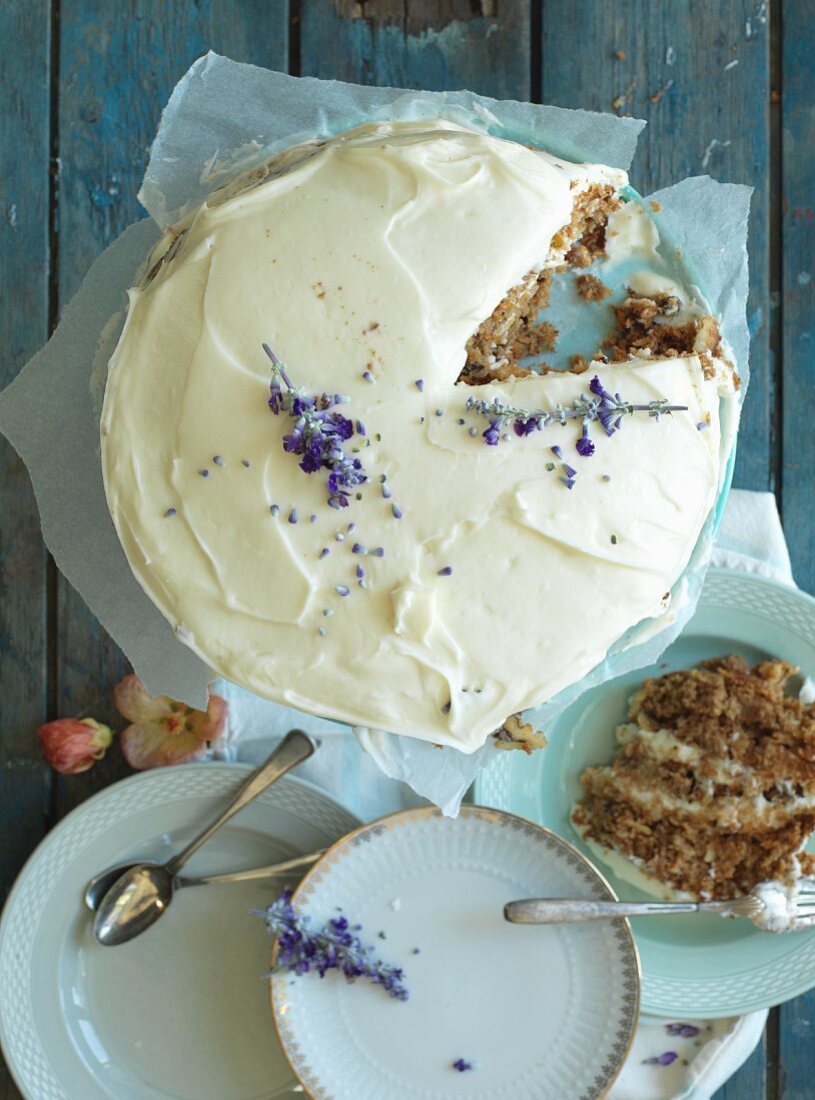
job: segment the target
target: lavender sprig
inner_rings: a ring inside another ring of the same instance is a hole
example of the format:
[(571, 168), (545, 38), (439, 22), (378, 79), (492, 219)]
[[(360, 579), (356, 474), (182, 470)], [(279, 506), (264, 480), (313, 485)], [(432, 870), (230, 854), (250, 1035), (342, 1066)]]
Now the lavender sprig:
[(298, 913), (291, 903), (292, 892), (289, 888), (265, 912), (257, 911), (255, 915), (263, 917), (269, 930), (278, 937), (278, 948), (275, 969), (302, 975), (314, 971), (322, 978), (330, 970), (339, 970), (350, 982), (362, 976), (381, 986), (392, 997), (405, 1002), (410, 994), (403, 982), (403, 970), (384, 963), (374, 957), (374, 947), (363, 944), (356, 933), (359, 926), (352, 927), (346, 917), (342, 915), (332, 918), (319, 930), (311, 929), (309, 916)]
[(517, 436), (523, 437), (554, 423), (564, 426), (569, 420), (579, 420), (582, 424), (582, 433), (576, 444), (576, 450), (583, 458), (594, 454), (595, 446), (589, 435), (589, 425), (598, 421), (608, 437), (621, 428), (623, 417), (638, 412), (647, 412), (649, 416), (658, 419), (675, 411), (686, 411), (688, 407), (671, 405), (664, 398), (644, 404), (633, 404), (624, 400), (619, 394), (610, 394), (595, 375), (590, 384), (590, 393), (579, 396), (568, 408), (560, 405), (551, 410), (540, 409), (532, 411), (506, 404), (497, 398), (490, 402), (480, 398), (470, 397), (466, 403), (467, 411), (476, 413), (488, 419), (489, 425), (481, 435), (489, 446), (496, 446), (507, 429), (511, 428)]
[[(284, 366), (265, 342), (262, 346), (272, 365), (272, 377), (268, 404), (275, 416), (284, 411), (294, 423), (291, 432), (283, 437), (283, 450), (301, 456), (300, 467), (305, 473), (313, 473), (325, 468), (330, 472), (326, 480), (329, 505), (335, 508), (348, 507), (350, 493), (367, 480), (361, 461), (346, 454), (341, 445), (353, 436), (355, 428), (352, 421), (333, 410), (336, 405), (345, 403), (344, 395), (324, 393), (316, 397), (294, 386)], [(364, 435), (364, 429), (358, 421), (357, 430)]]

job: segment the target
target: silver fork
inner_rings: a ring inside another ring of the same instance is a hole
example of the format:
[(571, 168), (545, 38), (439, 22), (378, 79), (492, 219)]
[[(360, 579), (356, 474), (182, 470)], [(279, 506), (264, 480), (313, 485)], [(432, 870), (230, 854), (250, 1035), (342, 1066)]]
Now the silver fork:
[(800, 931), (815, 927), (815, 882), (808, 880), (790, 900), (782, 889), (773, 892), (786, 905), (786, 914), (778, 912), (767, 897), (766, 884), (755, 888), (749, 895), (731, 900), (696, 902), (648, 902), (600, 901), (535, 898), (512, 901), (504, 906), (504, 916), (508, 922), (523, 924), (546, 924), (579, 922), (624, 917), (666, 915), (690, 913), (705, 913), (731, 917), (745, 917), (761, 930), (771, 932)]

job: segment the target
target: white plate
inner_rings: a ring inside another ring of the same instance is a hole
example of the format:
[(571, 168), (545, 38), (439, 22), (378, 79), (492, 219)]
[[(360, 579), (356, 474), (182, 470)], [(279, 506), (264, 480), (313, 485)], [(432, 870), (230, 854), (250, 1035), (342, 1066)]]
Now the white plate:
[[(286, 880), (181, 890), (163, 919), (139, 939), (117, 948), (102, 948), (93, 941), (81, 901), (84, 884), (97, 870), (131, 856), (166, 857), (188, 840), (212, 817), (252, 768), (242, 765), (211, 763), (141, 773), (111, 787), (82, 804), (47, 836), (21, 872), (0, 920), (0, 1040), (7, 1063), (27, 1100), (267, 1100), (290, 1095), (293, 1083), (269, 1017), (267, 971), (270, 943), (263, 922), (249, 911), (267, 905), (281, 892)], [(257, 866), (333, 843), (359, 822), (321, 790), (286, 777), (220, 831), (189, 863), (190, 875)]]
[[(361, 980), (350, 985), (336, 973), (295, 977), (280, 972), (272, 980), (274, 1018), (293, 1068), (312, 1097), (327, 1100), (437, 1100), (472, 1097), (482, 1100), (592, 1100), (605, 1094), (627, 1053), (636, 1023), (639, 991), (638, 958), (627, 921), (556, 927), (516, 926), (503, 921), (504, 902), (529, 895), (614, 897), (603, 878), (571, 846), (535, 824), (509, 814), (467, 806), (457, 819), (444, 818), (435, 808), (403, 811), (363, 827), (339, 843), (308, 873), (295, 894), (295, 903), (321, 925), (341, 908), (351, 921), (362, 923), (361, 939), (375, 944), (381, 961), (403, 967), (410, 996), (406, 1003), (391, 998), (379, 987)], [(457, 1072), (452, 1065), (460, 1057), (475, 1064), (472, 1072)]]
[[(615, 728), (626, 719), (628, 699), (644, 678), (695, 665), (705, 659), (738, 652), (752, 663), (772, 656), (800, 666), (801, 674), (815, 677), (815, 600), (797, 589), (742, 572), (711, 568), (707, 575), (697, 610), (678, 639), (664, 653), (658, 665), (628, 673), (584, 693), (547, 729), (549, 748), (529, 756), (516, 752), (504, 752), (476, 778), (476, 797), (480, 802), (530, 817), (571, 840), (589, 859), (593, 857), (570, 823), (571, 807), (581, 792), (580, 777), (587, 765), (610, 762), (616, 750)], [(773, 936), (757, 929), (746, 920), (726, 921), (714, 916), (637, 917), (632, 924), (643, 963), (642, 1011), (674, 1018), (713, 1018), (743, 1014), (784, 1002), (815, 985), (815, 931)], [(652, 900), (645, 894), (600, 864), (619, 897), (631, 900)]]

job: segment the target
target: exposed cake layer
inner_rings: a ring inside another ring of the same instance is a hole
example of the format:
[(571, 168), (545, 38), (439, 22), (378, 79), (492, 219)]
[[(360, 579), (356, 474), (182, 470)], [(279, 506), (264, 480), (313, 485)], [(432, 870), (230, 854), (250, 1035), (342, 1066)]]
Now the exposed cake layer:
[(774, 879), (789, 882), (813, 861), (800, 851), (815, 828), (815, 709), (783, 693), (794, 668), (781, 661), (760, 662), (751, 670), (741, 658), (729, 657), (647, 681), (630, 703), (631, 723), (617, 729), (619, 750), (611, 766), (588, 768), (582, 776), (583, 795), (574, 812), (574, 821), (585, 837), (634, 861), (640, 870), (679, 891), (701, 897), (725, 898), (748, 892), (759, 881)]
[(511, 377), (527, 377), (533, 372), (518, 361), (553, 349), (557, 331), (550, 323), (538, 321), (538, 313), (548, 305), (553, 271), (570, 267), (584, 268), (604, 253), (605, 229), (610, 214), (621, 206), (617, 188), (607, 183), (590, 183), (581, 190), (576, 181), (573, 189), (574, 205), (570, 221), (557, 232), (540, 267), (527, 273), (522, 281), (512, 288), (466, 343), (467, 361), (459, 379), (473, 386), (494, 380), (503, 381)]

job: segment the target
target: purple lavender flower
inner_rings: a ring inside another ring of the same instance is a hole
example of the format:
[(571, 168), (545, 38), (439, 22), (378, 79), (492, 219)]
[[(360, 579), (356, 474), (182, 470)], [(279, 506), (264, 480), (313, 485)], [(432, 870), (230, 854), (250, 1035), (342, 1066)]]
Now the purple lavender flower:
[[(590, 392), (575, 399), (570, 407), (559, 406), (550, 410), (527, 410), (504, 404), (500, 399), (494, 398), (491, 402), (481, 398), (469, 397), (466, 402), (466, 410), (484, 416), (490, 423), (481, 435), (487, 445), (496, 446), (502, 440), (510, 438), (510, 434), (506, 429), (511, 426), (516, 436), (524, 437), (554, 422), (564, 427), (569, 420), (582, 420), (582, 433), (576, 444), (576, 451), (583, 457), (591, 456), (596, 448), (589, 435), (591, 423), (598, 422), (609, 437), (620, 428), (624, 416), (643, 411), (655, 419), (676, 411), (688, 411), (686, 406), (671, 406), (664, 398), (640, 405), (625, 402), (620, 394), (611, 394), (596, 375), (589, 384)], [(568, 489), (573, 487), (575, 475), (571, 474), (561, 479)], [(562, 459), (563, 453), (560, 445), (552, 445), (551, 450), (556, 458)], [(477, 429), (470, 428), (470, 435), (477, 435)]]
[(691, 1038), (698, 1036), (701, 1029), (697, 1026), (685, 1023), (669, 1023), (665, 1025), (665, 1029), (668, 1035), (676, 1037)]
[(576, 451), (583, 457), (588, 457), (594, 454), (595, 446), (593, 442), (589, 437), (589, 424), (588, 420), (584, 420), (582, 427), (582, 434), (576, 444)]
[(406, 1001), (409, 995), (401, 968), (390, 966), (375, 958), (373, 946), (364, 945), (356, 933), (359, 929), (358, 925), (351, 927), (347, 918), (341, 914), (331, 919), (319, 930), (312, 929), (309, 916), (298, 914), (291, 902), (292, 890), (286, 890), (277, 901), (264, 912), (254, 913), (265, 919), (269, 931), (277, 936), (278, 948), (275, 969), (302, 975), (314, 971), (322, 978), (330, 970), (339, 970), (350, 982), (361, 976), (381, 986), (393, 998)]
[(452, 1063), (452, 1068), (459, 1072), (464, 1072), (473, 1070), (474, 1067), (472, 1063), (463, 1058), (459, 1058)]
[[(333, 409), (346, 400), (342, 395), (324, 393), (317, 397), (309, 394), (302, 388), (295, 389), (283, 365), (268, 346), (263, 343), (263, 348), (272, 363), (272, 376), (270, 387), (269, 407), (275, 415), (285, 412), (293, 422), (291, 430), (283, 438), (284, 451), (300, 456), (300, 468), (307, 473), (314, 473), (322, 469), (330, 471), (327, 479), (328, 503), (335, 508), (343, 508), (349, 504), (350, 493), (367, 480), (361, 461), (345, 454), (341, 445), (354, 435), (354, 423)], [(364, 435), (364, 427), (358, 422), (357, 428)]]
[(541, 425), (535, 417), (531, 417), (525, 420), (519, 418), (514, 421), (513, 426), (516, 435), (520, 437), (526, 436), (539, 429)]
[(495, 446), (499, 443), (500, 435), (500, 422), (496, 419), (492, 419), (489, 426), (483, 433), (483, 437), (486, 443), (491, 446)]
[(678, 1054), (673, 1051), (667, 1051), (660, 1055), (648, 1058), (643, 1060), (642, 1064), (647, 1065), (657, 1065), (667, 1067), (677, 1060)]

